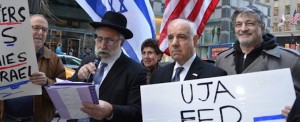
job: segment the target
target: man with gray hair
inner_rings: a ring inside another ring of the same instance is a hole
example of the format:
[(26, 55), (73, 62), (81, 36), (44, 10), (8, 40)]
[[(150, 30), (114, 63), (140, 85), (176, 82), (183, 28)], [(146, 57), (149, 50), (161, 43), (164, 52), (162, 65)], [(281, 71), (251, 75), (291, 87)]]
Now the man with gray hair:
[[(276, 37), (271, 34), (265, 32), (266, 27), (264, 21), (264, 14), (255, 7), (251, 6), (247, 8), (239, 8), (233, 13), (232, 18), (232, 25), (235, 31), (235, 35), (237, 39), (233, 47), (219, 54), (216, 61), (216, 66), (226, 70), (229, 75), (236, 74), (248, 73), (253, 72), (270, 70), (274, 69), (289, 68), (291, 69), (292, 76), (295, 88), (297, 95), (300, 91), (300, 77), (296, 75), (300, 73), (300, 56), (299, 52), (281, 47), (276, 43)], [(291, 108), (290, 106), (286, 106), (286, 107), (282, 112), (283, 115), (286, 116)]]
[[(142, 122), (140, 92), (140, 86), (146, 83), (146, 70), (143, 66), (127, 56), (122, 51), (122, 46), (125, 42), (125, 39), (129, 39), (133, 37), (133, 33), (128, 29), (126, 28), (127, 24), (127, 20), (125, 16), (120, 13), (111, 11), (107, 11), (100, 22), (94, 22), (90, 24), (96, 29), (95, 50), (95, 55), (91, 55), (83, 59), (78, 71), (70, 78), (70, 80), (77, 81), (94, 82), (99, 98), (99, 104), (95, 104), (88, 102), (82, 102), (83, 106), (81, 110), (90, 116), (89, 122)], [(69, 120), (69, 122), (77, 122), (77, 120)], [(97, 61), (98, 59), (99, 65), (97, 66)]]
[(168, 46), (170, 53), (171, 57), (176, 61), (156, 70), (153, 74), (150, 81), (151, 84), (157, 83), (172, 82), (189, 80), (205, 78), (228, 75), (225, 71), (210, 64), (206, 62), (200, 60), (200, 58), (196, 56), (195, 49), (197, 45), (199, 38), (196, 32), (198, 27), (192, 22), (188, 20), (184, 19), (176, 19), (172, 21), (168, 24), (167, 34)]

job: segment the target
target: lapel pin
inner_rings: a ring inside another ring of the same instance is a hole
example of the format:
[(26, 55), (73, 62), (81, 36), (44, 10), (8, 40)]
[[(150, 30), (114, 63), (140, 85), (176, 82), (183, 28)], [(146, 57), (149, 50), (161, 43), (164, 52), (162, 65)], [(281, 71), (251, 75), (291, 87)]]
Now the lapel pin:
[(192, 75), (197, 77), (198, 75), (199, 74), (193, 73)]

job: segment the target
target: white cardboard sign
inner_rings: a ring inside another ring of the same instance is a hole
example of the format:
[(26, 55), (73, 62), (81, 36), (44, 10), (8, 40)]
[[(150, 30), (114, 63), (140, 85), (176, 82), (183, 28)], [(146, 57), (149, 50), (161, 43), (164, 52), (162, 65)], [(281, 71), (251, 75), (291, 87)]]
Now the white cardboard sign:
[(276, 70), (227, 76), (193, 80), (170, 83), (166, 83), (141, 86), (142, 110), (143, 118), (143, 122), (223, 122), (285, 122), (285, 119), (280, 114), (285, 105), (292, 105), (295, 99), (295, 92), (293, 87), (293, 83), (289, 69), (279, 69), (281, 70)]
[(22, 96), (33, 95), (37, 95), (41, 94), (41, 86), (36, 85), (32, 84), (29, 80), (29, 74), (33, 73), (38, 71), (38, 69), (33, 41), (32, 32), (30, 25), (30, 20), (28, 4), (28, 0), (1, 0), (0, 5), (0, 47), (1, 51), (0, 52), (0, 100), (13, 98)]

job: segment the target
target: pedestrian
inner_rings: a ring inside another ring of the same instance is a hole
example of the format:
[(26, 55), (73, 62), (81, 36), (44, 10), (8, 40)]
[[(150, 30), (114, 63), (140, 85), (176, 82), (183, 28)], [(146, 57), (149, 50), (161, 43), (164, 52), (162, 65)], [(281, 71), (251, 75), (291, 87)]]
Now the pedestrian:
[(59, 42), (56, 48), (56, 54), (63, 54), (62, 49), (62, 44), (60, 43)]

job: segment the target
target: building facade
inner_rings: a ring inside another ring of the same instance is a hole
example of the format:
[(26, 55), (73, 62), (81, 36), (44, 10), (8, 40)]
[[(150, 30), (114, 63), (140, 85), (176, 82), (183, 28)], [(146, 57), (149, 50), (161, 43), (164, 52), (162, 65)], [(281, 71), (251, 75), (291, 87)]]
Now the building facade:
[(241, 7), (254, 6), (261, 10), (265, 15), (265, 22), (267, 27), (267, 31), (271, 30), (270, 29), (270, 6), (264, 3), (252, 0), (220, 0), (216, 8), (206, 25), (205, 29), (202, 34), (199, 43), (197, 50), (197, 54), (203, 59), (206, 59), (213, 60), (216, 58), (216, 54), (232, 46), (232, 45), (236, 40), (233, 27), (232, 28), (231, 20), (231, 16), (236, 9)]
[[(69, 54), (69, 53), (72, 48), (73, 52), (73, 56), (80, 57), (84, 52), (86, 48), (93, 50), (95, 45), (94, 38), (94, 31), (92, 27), (88, 24), (93, 21), (91, 19), (85, 11), (79, 6), (75, 0), (48, 0), (48, 7), (49, 5), (50, 14), (46, 14), (46, 16), (49, 22), (49, 33), (47, 38), (46, 45), (48, 47), (53, 51), (55, 51), (57, 44), (61, 43), (62, 45), (62, 49), (63, 53)], [(29, 6), (31, 5), (33, 4), (29, 4)], [(40, 13), (42, 12), (38, 12), (36, 13)], [(33, 13), (35, 12), (30, 12)]]
[[(292, 24), (290, 24), (290, 23), (295, 11), (298, 13), (300, 12), (300, 0), (256, 0), (259, 2), (269, 5), (271, 8), (270, 12), (271, 20), (271, 26), (270, 24), (271, 29), (271, 33), (277, 37), (277, 42), (281, 45), (290, 48), (290, 43), (294, 43), (296, 42), (299, 44), (300, 42), (300, 20), (299, 22), (297, 17), (296, 22)], [(299, 49), (299, 45), (298, 44), (297, 50), (300, 51)], [(284, 20), (282, 24), (280, 24), (282, 20)], [(295, 42), (291, 42), (294, 40)]]
[[(49, 0), (49, 6), (50, 10), (54, 17), (49, 17), (49, 21), (50, 25), (49, 30), (49, 36), (47, 41), (47, 45), (50, 49), (55, 50), (57, 44), (62, 43), (63, 48), (63, 52), (68, 53), (72, 48), (74, 51), (74, 56), (79, 57), (83, 54), (85, 48), (90, 48), (92, 51), (94, 47), (94, 30), (89, 24), (92, 20), (82, 8), (77, 4), (75, 0)], [(273, 14), (271, 5), (271, 2), (264, 2), (256, 0), (220, 0), (215, 10), (206, 25), (205, 29), (201, 35), (197, 49), (197, 53), (201, 58), (212, 59), (212, 55), (217, 52), (212, 52), (212, 47), (218, 47), (220, 44), (222, 49), (216, 49), (219, 51), (223, 50), (222, 46), (226, 45), (231, 44), (237, 40), (234, 35), (234, 31), (231, 25), (231, 16), (235, 9), (239, 7), (255, 6), (265, 13), (267, 19), (265, 21), (267, 27), (267, 31), (273, 31), (273, 25), (276, 20), (272, 19)], [(157, 39), (159, 38), (160, 26), (164, 10), (164, 6), (165, 0), (149, 0), (155, 14)]]

